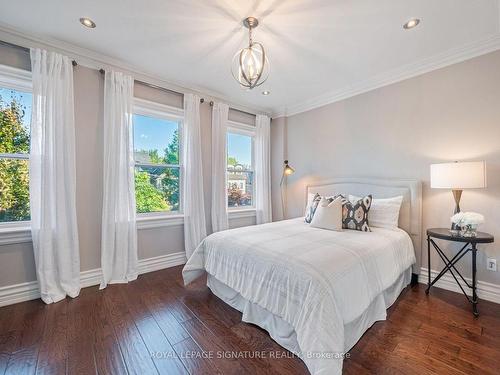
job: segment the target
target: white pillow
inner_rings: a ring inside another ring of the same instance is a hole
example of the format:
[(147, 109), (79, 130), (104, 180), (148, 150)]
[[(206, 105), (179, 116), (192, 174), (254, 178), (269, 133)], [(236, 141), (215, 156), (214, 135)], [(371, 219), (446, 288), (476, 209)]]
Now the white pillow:
[[(395, 197), (382, 199), (373, 199), (368, 214), (369, 227), (392, 228), (397, 228), (398, 224), (400, 208), (403, 200), (403, 196), (399, 196)], [(356, 201), (362, 198), (356, 197), (358, 196), (349, 195), (349, 201)]]
[(338, 231), (342, 231), (342, 204), (340, 196), (334, 200), (330, 203), (327, 198), (322, 198), (317, 208), (310, 224), (313, 227), (330, 230)]

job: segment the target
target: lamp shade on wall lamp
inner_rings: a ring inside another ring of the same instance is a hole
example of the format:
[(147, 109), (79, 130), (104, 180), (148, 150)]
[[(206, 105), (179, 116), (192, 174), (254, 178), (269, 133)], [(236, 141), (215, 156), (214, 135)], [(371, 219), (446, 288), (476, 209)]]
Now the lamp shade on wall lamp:
[(430, 167), (430, 174), (431, 188), (442, 188), (458, 190), (473, 188), (484, 188), (487, 186), (486, 179), (486, 166), (484, 161), (480, 161), (476, 162), (457, 162), (433, 164)]
[(284, 175), (290, 175), (294, 173), (296, 171), (288, 164), (288, 160), (285, 160), (284, 163), (284, 169), (283, 171)]

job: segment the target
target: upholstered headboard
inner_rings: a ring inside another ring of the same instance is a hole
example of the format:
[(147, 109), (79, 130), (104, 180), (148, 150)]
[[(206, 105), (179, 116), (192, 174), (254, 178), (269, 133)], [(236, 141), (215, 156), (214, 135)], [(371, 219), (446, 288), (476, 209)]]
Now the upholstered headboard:
[(325, 181), (321, 181), (307, 186), (306, 193), (306, 201), (309, 194), (319, 193), (320, 195), (329, 196), (338, 194), (362, 196), (370, 194), (375, 198), (388, 198), (402, 195), (403, 199), (399, 219), (399, 227), (404, 230), (411, 236), (414, 246), (416, 254), (420, 254), (421, 248), (422, 196), (422, 189), (420, 181), (408, 179), (391, 179), (387, 178), (383, 179), (354, 177), (342, 177)]

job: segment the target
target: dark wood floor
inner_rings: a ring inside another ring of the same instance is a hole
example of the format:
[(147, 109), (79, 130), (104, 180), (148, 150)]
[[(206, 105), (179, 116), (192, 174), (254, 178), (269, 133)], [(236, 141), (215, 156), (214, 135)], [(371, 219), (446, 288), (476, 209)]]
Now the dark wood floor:
[[(201, 280), (188, 288), (182, 286), (180, 266), (170, 269), (143, 275), (136, 281), (126, 285), (113, 285), (101, 292), (95, 287), (83, 289), (79, 297), (48, 306), (37, 300), (0, 308), (0, 374), (142, 374), (308, 374), (303, 363), (278, 346), (262, 329), (240, 322), (241, 314), (213, 296)], [(405, 289), (399, 300), (389, 311), (388, 320), (374, 325), (350, 352), (351, 358), (344, 362), (344, 374), (500, 374), (500, 305), (481, 301), (479, 318), (474, 320), (468, 304), (461, 295), (436, 289), (427, 298), (421, 285)], [(234, 358), (243, 355), (262, 358)], [(219, 358), (222, 353), (233, 358)]]

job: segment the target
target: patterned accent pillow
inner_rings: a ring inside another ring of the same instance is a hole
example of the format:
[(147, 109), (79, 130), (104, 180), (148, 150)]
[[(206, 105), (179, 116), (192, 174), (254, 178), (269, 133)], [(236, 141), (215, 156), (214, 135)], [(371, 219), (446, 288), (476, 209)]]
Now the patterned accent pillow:
[(370, 209), (372, 201), (372, 195), (368, 195), (360, 199), (355, 202), (350, 202), (348, 198), (342, 196), (342, 220), (344, 229), (348, 229), (368, 232), (371, 231), (368, 220), (368, 213)]
[(321, 197), (317, 192), (308, 206), (306, 210), (305, 221), (307, 223), (311, 223), (313, 217), (318, 205), (321, 200)]

